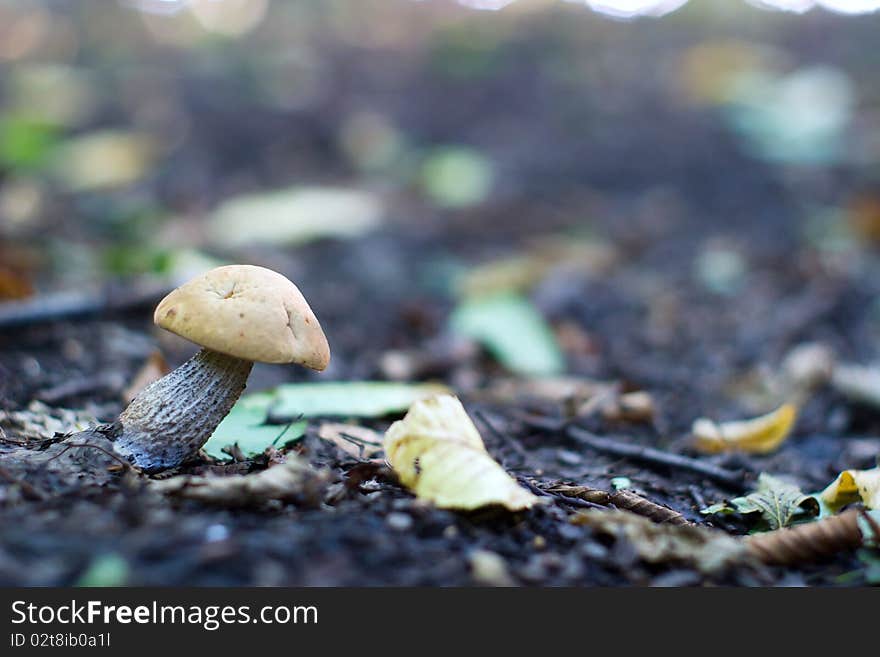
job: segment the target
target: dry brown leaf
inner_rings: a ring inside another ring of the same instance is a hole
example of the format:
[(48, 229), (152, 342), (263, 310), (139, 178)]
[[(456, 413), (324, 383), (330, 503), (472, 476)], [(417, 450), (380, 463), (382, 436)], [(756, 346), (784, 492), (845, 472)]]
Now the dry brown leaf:
[(387, 460), (404, 486), (409, 488), (419, 497), (433, 502), (437, 507), (467, 510), (492, 505), (501, 505), (513, 511), (532, 507), (538, 498), (520, 486), (486, 451), (481, 436), (458, 399), (450, 395), (439, 395), (413, 403), (404, 419), (391, 425), (385, 435), (384, 446)]
[(303, 459), (289, 456), (286, 462), (253, 474), (229, 476), (205, 476), (183, 475), (151, 482), (151, 488), (161, 494), (229, 507), (259, 506), (274, 500), (285, 502), (292, 501), (315, 501), (331, 479), (328, 472), (314, 469)]
[(719, 572), (732, 565), (748, 562), (750, 558), (745, 544), (721, 532), (709, 530), (695, 525), (658, 524), (647, 518), (625, 511), (588, 510), (576, 514), (570, 521), (575, 524), (586, 525), (603, 534), (624, 538), (632, 544), (641, 559), (650, 563), (678, 562), (688, 564), (707, 574)]
[(719, 423), (706, 418), (701, 418), (695, 421), (692, 428), (696, 449), (705, 453), (716, 453), (728, 451), (738, 451), (763, 454), (771, 452), (778, 448), (789, 435), (797, 418), (797, 408), (792, 404), (784, 404), (772, 412), (752, 419)]
[(383, 450), (382, 442), (383, 438), (381, 434), (369, 428), (350, 424), (325, 422), (320, 426), (318, 434), (320, 438), (331, 443), (349, 455), (359, 460), (381, 462), (382, 460), (379, 456)]

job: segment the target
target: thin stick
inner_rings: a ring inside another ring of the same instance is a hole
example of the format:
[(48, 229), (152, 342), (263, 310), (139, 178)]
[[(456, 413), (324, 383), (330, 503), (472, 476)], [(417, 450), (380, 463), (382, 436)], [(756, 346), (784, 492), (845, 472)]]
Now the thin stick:
[(122, 311), (154, 303), (173, 288), (167, 284), (147, 282), (131, 286), (109, 286), (102, 290), (87, 292), (70, 291), (47, 294), (20, 301), (7, 302), (0, 304), (0, 328), (14, 327), (100, 315), (107, 312)]
[(631, 444), (596, 435), (578, 427), (570, 426), (565, 429), (566, 435), (581, 444), (601, 452), (643, 462), (692, 472), (705, 477), (738, 492), (744, 492), (746, 488), (744, 475), (706, 462), (644, 446)]
[(608, 507), (591, 501), (554, 492), (542, 488), (523, 477), (517, 477), (518, 481), (536, 495), (553, 499), (558, 502), (566, 505), (584, 508), (607, 510)]

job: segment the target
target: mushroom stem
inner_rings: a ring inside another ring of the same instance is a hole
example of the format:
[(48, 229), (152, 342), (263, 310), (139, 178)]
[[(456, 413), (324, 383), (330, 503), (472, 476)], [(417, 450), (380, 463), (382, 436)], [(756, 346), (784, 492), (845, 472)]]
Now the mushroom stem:
[(240, 396), (254, 363), (203, 348), (199, 353), (161, 379), (144, 388), (132, 401), (119, 417), (120, 432), (114, 443), (115, 451), (146, 472), (154, 472), (179, 465), (185, 458), (199, 450), (209, 438)]

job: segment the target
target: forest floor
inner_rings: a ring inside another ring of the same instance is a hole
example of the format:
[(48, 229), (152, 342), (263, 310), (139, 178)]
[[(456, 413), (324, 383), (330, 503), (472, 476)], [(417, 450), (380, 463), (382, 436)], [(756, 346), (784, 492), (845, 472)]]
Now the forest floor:
[[(644, 75), (644, 62), (695, 44), (679, 23), (650, 33), (631, 25), (614, 27), (635, 50), (602, 42), (617, 58), (618, 88), (600, 73), (583, 87), (540, 69), (556, 52), (542, 47), (568, 28), (554, 13), (515, 33), (504, 46), (505, 63), (475, 83), (438, 74), (424, 62), (403, 64), (390, 55), (334, 47), (332, 103), (292, 112), (224, 104), (238, 93), (235, 79), (181, 82), (179, 101), (193, 117), (192, 156), (173, 159), (149, 191), (172, 208), (188, 183), (208, 185), (213, 200), (236, 188), (236, 174), (274, 147), (297, 152), (289, 171), (321, 171), (322, 182), (345, 178), (333, 140), (343, 109), (367, 101), (425, 141), (464, 140), (503, 164), (496, 193), (482, 204), (446, 211), (391, 192), (391, 220), (367, 234), (292, 247), (241, 249), (233, 257), (284, 272), (305, 292), (330, 341), (334, 363), (325, 375), (258, 364), (249, 382), (249, 392), (296, 380), (426, 380), (443, 382), (461, 397), (493, 457), (522, 483), (539, 492), (563, 483), (609, 491), (627, 479), (627, 488), (697, 524), (739, 537), (754, 527), (749, 518), (701, 514), (701, 508), (751, 491), (762, 472), (787, 478), (805, 491), (821, 490), (843, 470), (872, 468), (880, 451), (880, 413), (823, 383), (802, 402), (793, 435), (771, 454), (698, 454), (689, 439), (694, 419), (736, 420), (759, 415), (778, 401), (767, 388), (797, 346), (819, 343), (841, 362), (867, 364), (877, 356), (879, 260), (872, 234), (859, 222), (852, 252), (835, 252), (814, 236), (804, 208), (847, 207), (870, 194), (870, 184), (853, 167), (784, 167), (751, 156), (712, 108), (682, 105), (664, 77)], [(367, 463), (318, 436), (324, 418), (310, 418), (305, 436), (282, 449), (328, 471), (328, 484), (297, 500), (251, 508), (228, 508), (156, 495), (147, 477), (118, 468), (105, 477), (58, 482), (31, 475), (24, 484), (7, 471), (0, 483), (0, 585), (69, 585), (95, 582), (131, 585), (658, 585), (849, 585), (870, 582), (866, 565), (855, 552), (784, 568), (746, 563), (706, 571), (687, 558), (647, 559), (634, 538), (570, 521), (591, 504), (555, 494), (527, 512), (492, 509), (465, 513), (438, 509), (413, 497), (382, 464)], [(80, 413), (109, 422), (123, 409), (122, 393), (158, 345), (172, 367), (193, 353), (191, 347), (164, 339), (150, 321), (158, 293), (126, 307), (9, 324), (0, 329), (0, 407), (6, 412), (0, 458), (19, 447), (27, 431), (8, 414), (30, 410), (29, 422), (51, 435)], [(536, 396), (488, 352), (459, 343), (447, 323), (455, 302), (437, 274), (451, 261), (472, 266), (527, 252), (540, 237), (581, 234), (586, 225), (597, 260), (573, 269), (551, 267), (529, 284), (528, 297), (552, 329), (565, 357), (565, 374), (614, 392), (647, 392), (654, 408), (649, 417), (571, 408), (571, 400)], [(647, 446), (722, 469), (730, 480), (586, 445), (565, 429), (573, 425), (618, 445)], [(810, 62), (818, 33), (844, 34), (839, 22), (806, 19), (778, 25), (773, 37), (800, 61)], [(823, 38), (822, 60), (850, 71), (870, 70), (853, 43), (871, 47), (874, 32), (865, 24), (850, 38)], [(236, 476), (261, 470), (282, 456), (276, 452), (223, 464), (202, 454), (175, 472)], [(92, 240), (90, 222), (62, 220), (55, 223), (58, 239)], [(356, 421), (381, 433), (397, 416)], [(392, 98), (381, 90), (391, 77), (405, 94)], [(275, 174), (255, 166), (259, 182), (271, 187)], [(573, 60), (582, 55), (573, 38), (564, 42)], [(83, 201), (69, 211), (101, 212)], [(498, 98), (511, 99), (502, 122)]]

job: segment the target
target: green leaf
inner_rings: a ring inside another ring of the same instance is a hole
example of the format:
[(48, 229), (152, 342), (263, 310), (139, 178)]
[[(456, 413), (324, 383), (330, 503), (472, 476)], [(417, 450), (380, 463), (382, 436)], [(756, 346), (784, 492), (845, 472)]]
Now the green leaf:
[(0, 164), (15, 170), (32, 170), (39, 169), (46, 161), (48, 156), (57, 143), (58, 137), (58, 129), (44, 122), (18, 116), (0, 117)]
[(757, 489), (748, 495), (713, 505), (701, 510), (702, 514), (731, 513), (750, 514), (759, 512), (770, 530), (788, 526), (800, 515), (816, 516), (819, 512), (819, 505), (815, 497), (805, 494), (797, 487), (763, 472), (759, 477)]
[(242, 453), (248, 456), (257, 456), (279, 440), (286, 443), (301, 437), (304, 433), (307, 425), (305, 421), (292, 423), (289, 428), (281, 424), (267, 424), (267, 413), (274, 396), (271, 392), (243, 396), (233, 407), (203, 447), (204, 451), (213, 458), (225, 460), (231, 458), (222, 450), (225, 447), (237, 444)]
[(120, 555), (113, 553), (96, 556), (74, 584), (79, 587), (118, 587), (125, 586), (128, 580), (129, 572), (129, 566), (127, 560)]
[(412, 403), (436, 394), (449, 393), (448, 387), (438, 384), (414, 384), (364, 381), (297, 384), (287, 384), (277, 387), (269, 415), (273, 421), (289, 420), (300, 416), (309, 417), (329, 416), (334, 417), (378, 417), (406, 411)]
[(256, 456), (272, 445), (285, 444), (303, 436), (308, 422), (299, 418), (322, 417), (379, 417), (406, 411), (413, 402), (430, 396), (449, 392), (448, 387), (438, 384), (411, 384), (363, 381), (359, 382), (344, 382), (285, 384), (266, 392), (242, 396), (202, 449), (215, 459), (229, 459), (223, 448), (236, 444), (246, 456)]
[(491, 190), (494, 174), (491, 161), (475, 149), (459, 146), (448, 146), (435, 149), (425, 160), (422, 170), (422, 184), (425, 191), (440, 207), (458, 208), (472, 206), (483, 202), (488, 196)]
[(455, 310), (451, 318), (451, 328), (455, 332), (480, 342), (511, 372), (526, 375), (555, 375), (564, 371), (565, 365), (563, 356), (553, 333), (544, 319), (527, 298), (512, 294), (502, 294), (488, 297), (464, 299)]

